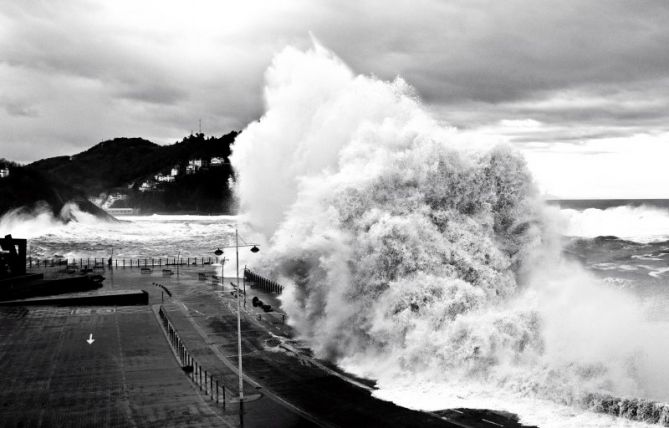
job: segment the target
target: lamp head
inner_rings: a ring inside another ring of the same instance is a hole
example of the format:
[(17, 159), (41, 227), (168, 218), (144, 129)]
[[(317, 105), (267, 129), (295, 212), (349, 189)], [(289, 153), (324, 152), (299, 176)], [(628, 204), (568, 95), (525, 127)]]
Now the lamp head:
[(250, 250), (252, 253), (256, 253), (260, 251), (258, 247), (254, 245)]
[(217, 256), (219, 256), (223, 254), (223, 251), (219, 248), (213, 253)]

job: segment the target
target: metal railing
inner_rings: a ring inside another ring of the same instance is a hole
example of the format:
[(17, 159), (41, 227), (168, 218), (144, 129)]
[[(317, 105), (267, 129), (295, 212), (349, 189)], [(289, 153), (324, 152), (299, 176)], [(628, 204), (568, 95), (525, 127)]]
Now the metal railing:
[(216, 260), (211, 257), (182, 257), (138, 258), (77, 258), (72, 259), (60, 258), (41, 258), (27, 257), (26, 266), (31, 269), (34, 267), (69, 267), (77, 269), (89, 268), (90, 269), (112, 266), (116, 268), (133, 268), (152, 267), (171, 266), (210, 265)]
[(207, 370), (203, 368), (191, 354), (170, 321), (162, 305), (161, 305), (158, 312), (172, 348), (177, 356), (177, 358), (187, 376), (198, 386), (201, 391), (207, 395), (218, 404), (226, 405), (226, 391), (224, 383), (210, 374)]
[(284, 286), (274, 281), (264, 277), (254, 272), (247, 268), (244, 268), (244, 278), (248, 281), (252, 281), (256, 287), (260, 288), (267, 292), (279, 294), (283, 293)]

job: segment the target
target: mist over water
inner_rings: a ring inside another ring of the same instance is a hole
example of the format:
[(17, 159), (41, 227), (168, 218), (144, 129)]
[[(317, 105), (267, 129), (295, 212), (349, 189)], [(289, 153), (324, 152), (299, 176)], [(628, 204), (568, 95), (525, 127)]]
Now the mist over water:
[[(76, 204), (67, 204), (63, 210), (67, 209), (67, 216), (54, 217), (45, 206), (30, 212), (18, 210), (8, 212), (0, 218), (0, 233), (28, 239), (29, 256), (35, 259), (49, 259), (59, 255), (68, 259), (89, 258), (107, 258), (113, 256), (120, 259), (194, 257), (213, 257), (213, 253), (216, 248), (234, 244), (234, 228), (237, 217), (228, 216), (159, 215), (119, 217), (119, 221), (105, 221), (80, 211)], [(60, 219), (68, 217), (69, 221), (64, 221)]]
[(572, 209), (565, 209), (561, 211), (567, 223), (564, 233), (569, 236), (587, 237), (608, 236), (613, 236), (638, 242), (648, 242), (669, 241), (669, 210), (661, 208), (646, 206), (621, 206), (608, 208), (604, 210), (591, 208), (580, 211)]
[(49, 207), (44, 203), (42, 204), (38, 203), (34, 209), (30, 211), (20, 208), (11, 210), (0, 217), (0, 230), (3, 234), (11, 234), (15, 237), (27, 238), (31, 238), (43, 235), (50, 231), (59, 229), (71, 222), (78, 224), (86, 224), (91, 225), (101, 222), (93, 215), (80, 210), (76, 203), (66, 203), (61, 210), (58, 216), (54, 216)]
[(317, 44), (307, 52), (289, 48), (277, 55), (266, 75), (266, 113), (242, 132), (235, 145), (232, 158), (237, 174), (237, 190), (243, 214), (271, 241), (270, 255), (265, 254), (265, 269), (289, 286), (281, 300), (292, 324), (319, 357), (331, 359), (352, 372), (379, 380), (377, 395), (411, 407), (439, 409), (452, 406), (493, 407), (518, 412), (523, 420), (553, 426), (612, 425), (612, 418), (564, 410), (560, 404), (576, 409), (591, 405), (589, 393), (669, 400), (668, 325), (647, 320), (642, 304), (634, 295), (614, 287), (563, 257), (559, 239), (565, 219), (540, 201), (522, 156), (510, 148), (468, 141), (452, 129), (442, 127), (424, 109), (410, 87), (400, 79), (390, 82), (355, 74), (333, 54)]

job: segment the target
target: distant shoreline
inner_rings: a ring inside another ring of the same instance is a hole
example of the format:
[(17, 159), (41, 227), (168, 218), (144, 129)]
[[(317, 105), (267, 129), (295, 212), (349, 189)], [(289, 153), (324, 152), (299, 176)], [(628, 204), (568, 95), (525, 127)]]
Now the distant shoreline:
[(645, 206), (662, 209), (669, 209), (669, 199), (547, 199), (546, 202), (551, 205), (556, 205), (563, 209), (574, 209), (581, 210), (590, 208), (601, 209), (605, 209), (623, 206), (638, 207)]

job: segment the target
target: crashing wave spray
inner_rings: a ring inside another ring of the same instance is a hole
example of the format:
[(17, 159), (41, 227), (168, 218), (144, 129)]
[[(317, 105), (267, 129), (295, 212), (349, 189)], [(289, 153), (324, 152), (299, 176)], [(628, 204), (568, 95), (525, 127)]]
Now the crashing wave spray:
[(100, 220), (93, 215), (79, 209), (79, 206), (73, 202), (69, 202), (64, 204), (59, 214), (55, 215), (46, 203), (39, 203), (31, 210), (27, 210), (23, 207), (12, 209), (0, 217), (0, 233), (7, 234), (11, 234), (16, 237), (27, 238), (31, 238), (49, 233), (49, 231), (60, 228), (65, 224), (72, 221), (79, 223), (90, 224), (98, 223)]
[(289, 47), (276, 56), (266, 75), (266, 113), (239, 136), (232, 152), (241, 207), (256, 230), (263, 231), (273, 244), (265, 265), (288, 287), (282, 302), (293, 326), (319, 357), (330, 359), (359, 374), (378, 379), (382, 388), (407, 377), (475, 385), (490, 384), (524, 395), (544, 397), (563, 403), (592, 405), (588, 393), (645, 396), (658, 399), (669, 379), (653, 379), (652, 368), (667, 367), (662, 360), (663, 345), (649, 347), (638, 334), (651, 333), (637, 307), (626, 297), (604, 288), (576, 267), (562, 262), (551, 215), (539, 200), (523, 158), (509, 147), (475, 144), (449, 128), (442, 128), (423, 108), (409, 86), (399, 78), (392, 82), (356, 75), (335, 56), (317, 44), (306, 53)]

